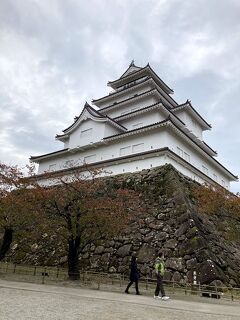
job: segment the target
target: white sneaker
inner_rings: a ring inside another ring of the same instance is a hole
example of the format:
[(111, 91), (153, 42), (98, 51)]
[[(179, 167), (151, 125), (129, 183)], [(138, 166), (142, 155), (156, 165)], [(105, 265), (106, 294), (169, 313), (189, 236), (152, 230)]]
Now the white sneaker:
[(159, 296), (155, 296), (154, 294), (154, 299), (161, 299), (163, 297)]
[(163, 300), (165, 301), (169, 299), (169, 297), (167, 296), (163, 296), (162, 299)]

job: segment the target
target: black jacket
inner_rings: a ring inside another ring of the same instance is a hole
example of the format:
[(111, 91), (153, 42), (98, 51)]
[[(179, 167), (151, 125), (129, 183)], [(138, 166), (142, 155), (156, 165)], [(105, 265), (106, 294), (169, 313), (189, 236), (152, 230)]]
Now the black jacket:
[(140, 276), (139, 270), (138, 270), (136, 261), (132, 261), (131, 264), (130, 280), (131, 281), (135, 282), (139, 280)]

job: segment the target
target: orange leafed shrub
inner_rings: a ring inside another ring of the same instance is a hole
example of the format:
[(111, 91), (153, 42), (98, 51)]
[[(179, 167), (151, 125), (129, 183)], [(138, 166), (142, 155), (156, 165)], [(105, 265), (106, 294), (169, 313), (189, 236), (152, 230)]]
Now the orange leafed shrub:
[(201, 185), (193, 188), (193, 195), (197, 202), (198, 208), (200, 212), (208, 214), (215, 214), (219, 212), (226, 212), (230, 214), (235, 216), (240, 217), (240, 198), (239, 194), (234, 194), (223, 188), (219, 186)]

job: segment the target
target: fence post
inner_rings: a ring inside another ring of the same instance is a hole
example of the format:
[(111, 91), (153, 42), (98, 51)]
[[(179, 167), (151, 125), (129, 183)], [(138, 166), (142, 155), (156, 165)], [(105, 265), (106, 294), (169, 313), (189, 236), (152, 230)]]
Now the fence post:
[(8, 262), (6, 262), (6, 271), (5, 271), (7, 274), (8, 270)]
[(216, 282), (215, 284), (215, 288), (216, 296), (216, 300), (218, 297), (218, 290)]
[(14, 264), (13, 274), (14, 273), (16, 272), (16, 264)]
[(175, 281), (174, 280), (172, 281), (173, 293), (175, 293)]
[(36, 276), (36, 267), (37, 269), (36, 265), (34, 268), (34, 272), (33, 275)]
[(43, 271), (42, 276), (42, 284), (44, 284), (45, 277), (45, 273)]
[(233, 288), (231, 286), (231, 297), (232, 301), (234, 301)]
[(44, 272), (42, 272), (42, 284), (46, 283), (45, 282), (46, 268), (45, 266), (44, 268)]
[(193, 284), (196, 285), (197, 285), (197, 274), (195, 270), (193, 272)]
[(97, 280), (98, 287), (97, 288), (99, 291), (100, 287), (100, 280), (101, 274), (100, 277), (97, 277), (98, 281)]
[(57, 276), (56, 276), (58, 279), (59, 275), (59, 266), (57, 269)]

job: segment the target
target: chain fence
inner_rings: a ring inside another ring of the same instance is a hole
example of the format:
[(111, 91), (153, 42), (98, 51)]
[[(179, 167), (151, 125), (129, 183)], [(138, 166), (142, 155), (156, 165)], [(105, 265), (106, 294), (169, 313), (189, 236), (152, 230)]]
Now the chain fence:
[[(8, 262), (0, 262), (0, 278), (15, 281), (21, 281), (45, 284), (57, 284), (70, 285), (78, 287), (84, 287), (112, 291), (123, 291), (129, 281), (129, 275), (117, 273), (109, 273), (88, 271), (80, 270), (80, 280), (69, 281), (67, 268), (40, 266), (36, 266), (15, 264)], [(170, 281), (164, 281), (165, 288), (169, 295), (191, 295), (219, 299), (223, 299), (240, 302), (240, 288), (230, 287), (203, 285), (195, 282), (193, 283)], [(148, 277), (141, 277), (139, 281), (139, 287), (144, 290), (144, 294), (153, 294), (156, 284), (156, 279)]]

